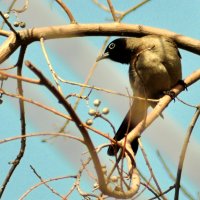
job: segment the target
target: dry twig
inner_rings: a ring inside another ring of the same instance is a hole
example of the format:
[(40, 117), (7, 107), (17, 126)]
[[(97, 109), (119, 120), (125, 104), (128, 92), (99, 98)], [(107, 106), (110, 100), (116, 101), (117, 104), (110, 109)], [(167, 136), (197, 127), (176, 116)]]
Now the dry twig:
[[(1, 198), (11, 177), (15, 170), (19, 164), (24, 154), (26, 145), (26, 138), (24, 137), (25, 138), (21, 138), (21, 146), (18, 154), (15, 159), (12, 163), (12, 165), (1, 187), (0, 192), (0, 198)], [(26, 134), (26, 126), (24, 102), (20, 99), (19, 100), (20, 115), (21, 127), (21, 134), (22, 136)], [(24, 57), (26, 51), (26, 47), (28, 46), (22, 46), (20, 50), (20, 51), (17, 63), (16, 64), (17, 68), (17, 72), (18, 76), (21, 76), (22, 74), (22, 68)], [(23, 91), (22, 82), (19, 78), (17, 81), (18, 91), (21, 96), (23, 96)]]
[(64, 4), (62, 0), (55, 0), (63, 9), (66, 13), (68, 16), (70, 20), (71, 24), (76, 24), (77, 23), (69, 8)]
[(187, 132), (184, 143), (182, 147), (180, 158), (177, 171), (176, 183), (175, 192), (174, 200), (178, 200), (179, 198), (179, 191), (181, 178), (183, 167), (183, 165), (186, 153), (187, 147), (189, 143), (190, 138), (194, 127), (200, 114), (200, 104), (199, 106), (198, 104), (197, 109), (193, 117), (190, 125)]

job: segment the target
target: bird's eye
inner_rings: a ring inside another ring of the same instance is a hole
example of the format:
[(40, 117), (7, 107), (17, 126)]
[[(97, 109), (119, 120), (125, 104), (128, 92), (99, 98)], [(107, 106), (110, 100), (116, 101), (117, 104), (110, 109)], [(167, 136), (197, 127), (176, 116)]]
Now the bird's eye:
[(109, 46), (109, 49), (114, 49), (115, 48), (115, 44), (113, 43), (112, 42)]

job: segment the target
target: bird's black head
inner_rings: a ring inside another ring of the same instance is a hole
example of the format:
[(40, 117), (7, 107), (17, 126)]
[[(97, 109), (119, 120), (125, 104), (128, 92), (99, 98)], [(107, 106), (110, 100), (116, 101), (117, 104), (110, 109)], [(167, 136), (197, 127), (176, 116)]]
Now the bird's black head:
[(97, 61), (107, 58), (108, 58), (114, 61), (126, 64), (130, 63), (131, 57), (131, 50), (127, 48), (126, 41), (127, 43), (127, 39), (125, 38), (120, 38), (115, 40), (114, 40), (106, 47), (105, 52), (101, 56), (97, 58)]

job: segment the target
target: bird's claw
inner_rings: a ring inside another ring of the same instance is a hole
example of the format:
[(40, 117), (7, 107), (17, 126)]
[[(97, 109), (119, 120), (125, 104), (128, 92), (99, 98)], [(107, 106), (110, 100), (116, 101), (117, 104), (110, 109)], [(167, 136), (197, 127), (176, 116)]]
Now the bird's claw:
[(170, 91), (164, 91), (163, 93), (166, 95), (170, 96), (172, 100), (174, 100), (175, 103), (175, 99), (176, 95), (174, 91), (168, 90)]
[(185, 80), (179, 80), (178, 83), (179, 84), (183, 86), (185, 88), (183, 89), (187, 91), (187, 84), (183, 81)]

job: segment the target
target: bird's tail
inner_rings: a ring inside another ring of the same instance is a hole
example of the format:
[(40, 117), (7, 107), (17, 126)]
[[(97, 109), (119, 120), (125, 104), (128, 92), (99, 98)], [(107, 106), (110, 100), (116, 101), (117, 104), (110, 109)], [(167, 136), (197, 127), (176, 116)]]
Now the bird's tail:
[[(124, 138), (124, 136), (134, 129), (137, 124), (145, 118), (148, 106), (146, 101), (142, 100), (135, 99), (130, 109), (124, 119), (115, 135), (113, 139), (117, 141), (119, 141)], [(116, 155), (119, 149), (118, 145), (112, 144), (108, 147), (107, 154), (111, 156), (112, 156)], [(131, 144), (133, 150), (136, 155), (138, 148), (138, 142), (137, 137)]]

